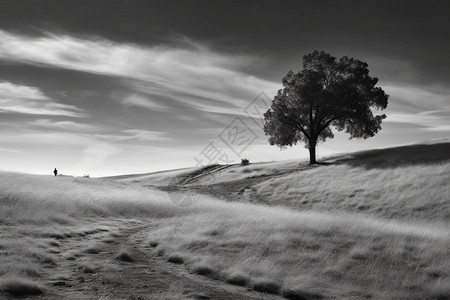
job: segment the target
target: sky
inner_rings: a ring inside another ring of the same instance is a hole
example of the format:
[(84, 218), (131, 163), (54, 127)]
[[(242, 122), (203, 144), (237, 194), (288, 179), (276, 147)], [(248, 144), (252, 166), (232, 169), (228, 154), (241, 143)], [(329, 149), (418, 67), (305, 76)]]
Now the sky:
[(426, 141), (447, 140), (450, 134), (450, 40), (448, 36), (450, 25), (450, 5), (448, 1), (197, 1), (33, 0), (5, 0), (0, 2), (0, 170), (50, 175), (55, 167), (63, 174), (99, 176), (139, 173), (219, 163), (235, 163), (246, 157), (252, 162), (308, 158), (308, 152), (302, 144), (282, 151), (277, 147), (269, 145), (262, 129), (262, 114), (269, 106), (278, 89), (282, 88), (281, 79), (289, 70), (300, 71), (302, 56), (316, 50), (323, 50), (338, 58), (345, 55), (368, 62), (370, 75), (380, 79), (378, 84), (390, 96), (381, 130), (375, 137), (365, 140), (349, 140), (345, 134), (337, 133), (334, 139), (318, 145), (317, 152), (319, 157), (345, 152), (388, 147)]

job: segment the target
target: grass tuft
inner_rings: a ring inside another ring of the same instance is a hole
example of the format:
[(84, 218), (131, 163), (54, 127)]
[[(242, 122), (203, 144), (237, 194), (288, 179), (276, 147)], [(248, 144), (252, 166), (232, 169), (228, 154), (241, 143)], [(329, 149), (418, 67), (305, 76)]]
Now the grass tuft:
[(134, 262), (134, 260), (132, 256), (127, 252), (124, 250), (122, 250), (116, 257), (116, 259), (126, 262)]
[(252, 289), (255, 291), (271, 294), (279, 294), (281, 287), (278, 283), (272, 281), (262, 280), (261, 281), (257, 281), (252, 284)]
[(92, 274), (96, 273), (96, 269), (98, 269), (94, 266), (86, 263), (81, 263), (83, 264), (80, 264), (78, 268), (84, 273), (88, 273)]
[(450, 283), (447, 279), (446, 281), (440, 282), (436, 284), (432, 287), (430, 295), (431, 297), (430, 296), (431, 299), (442, 300), (446, 300), (450, 299)]
[(153, 241), (149, 243), (149, 246), (153, 247), (154, 248), (155, 248), (160, 244), (157, 242)]
[(60, 247), (60, 243), (58, 241), (54, 240), (53, 240), (49, 242), (49, 245), (55, 247)]
[(43, 264), (45, 264), (51, 266), (56, 266), (56, 261), (54, 257), (47, 254), (43, 252), (36, 252), (38, 251), (34, 252), (31, 255), (34, 259)]
[(237, 272), (230, 275), (226, 278), (226, 282), (233, 285), (241, 286), (245, 286), (249, 284), (250, 280), (250, 278), (246, 275), (242, 273), (238, 272)]
[(10, 294), (16, 296), (37, 295), (43, 293), (43, 289), (37, 284), (33, 281), (23, 278), (7, 278), (0, 281), (0, 286), (3, 291)]
[(282, 291), (282, 296), (285, 298), (292, 300), (304, 300), (321, 299), (324, 297), (323, 296), (319, 294), (306, 291), (302, 289), (287, 289)]
[(97, 247), (90, 247), (86, 249), (85, 248), (84, 252), (90, 254), (97, 254), (101, 252), (101, 250)]
[(175, 254), (176, 255), (172, 255), (168, 257), (167, 261), (171, 263), (178, 264), (183, 264), (184, 262), (184, 258), (182, 256)]
[(212, 276), (217, 275), (217, 273), (212, 267), (204, 265), (197, 265), (192, 268), (192, 271), (196, 274), (206, 276)]

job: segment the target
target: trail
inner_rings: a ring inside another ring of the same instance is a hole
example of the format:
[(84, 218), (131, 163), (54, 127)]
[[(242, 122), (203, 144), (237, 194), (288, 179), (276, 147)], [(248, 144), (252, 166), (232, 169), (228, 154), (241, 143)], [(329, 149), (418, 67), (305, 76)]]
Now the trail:
[[(219, 176), (221, 172), (233, 166), (231, 165), (216, 165), (203, 168), (191, 173), (187, 174), (182, 178), (178, 180), (177, 184), (173, 184), (165, 186), (150, 186), (168, 192), (186, 192), (189, 190), (196, 193), (209, 195), (224, 201), (233, 202), (245, 202), (273, 206), (278, 204), (272, 203), (257, 192), (255, 186), (267, 180), (274, 179), (298, 172), (307, 170), (321, 166), (304, 164), (292, 168), (280, 170), (274, 170), (273, 173), (248, 177), (235, 180), (214, 182), (215, 176)], [(213, 178), (211, 182), (204, 184), (201, 181), (208, 177)]]
[[(82, 237), (78, 236), (61, 239), (56, 267), (46, 276), (45, 291), (43, 295), (30, 297), (34, 299), (132, 299), (138, 300), (151, 299), (216, 299), (220, 300), (231, 299), (283, 299), (279, 296), (267, 295), (253, 291), (204, 276), (190, 273), (184, 266), (167, 262), (165, 257), (158, 255), (157, 249), (145, 244), (145, 236), (157, 226), (157, 221), (127, 220), (115, 220), (106, 228), (103, 224), (101, 230), (96, 230)], [(124, 261), (116, 258), (121, 251), (126, 251), (134, 261)], [(99, 249), (98, 253), (85, 251), (90, 248)]]

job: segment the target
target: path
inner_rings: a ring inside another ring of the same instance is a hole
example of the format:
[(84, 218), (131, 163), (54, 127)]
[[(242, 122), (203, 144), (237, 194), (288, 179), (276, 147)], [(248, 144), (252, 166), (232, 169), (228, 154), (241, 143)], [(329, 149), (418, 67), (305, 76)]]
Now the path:
[[(140, 221), (114, 220), (109, 228), (102, 225), (102, 230), (96, 230), (84, 236), (70, 237), (60, 240), (58, 259), (55, 268), (50, 269), (45, 284), (45, 293), (40, 296), (33, 296), (28, 299), (128, 299), (133, 300), (156, 299), (216, 299), (220, 300), (231, 299), (283, 299), (279, 296), (267, 295), (253, 291), (204, 276), (190, 273), (183, 265), (172, 264), (166, 261), (165, 257), (159, 255), (156, 249), (144, 243), (145, 237), (156, 225), (155, 221)], [(118, 255), (122, 250), (126, 251), (134, 261), (129, 262), (118, 259)]]

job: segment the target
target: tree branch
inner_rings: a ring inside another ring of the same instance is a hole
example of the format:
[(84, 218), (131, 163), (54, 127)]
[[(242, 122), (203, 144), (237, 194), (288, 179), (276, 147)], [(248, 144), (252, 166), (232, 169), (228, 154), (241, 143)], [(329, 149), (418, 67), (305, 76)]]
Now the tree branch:
[(328, 120), (320, 129), (318, 133), (318, 135), (325, 129), (329, 126), (331, 122), (335, 120), (333, 117), (332, 119)]

